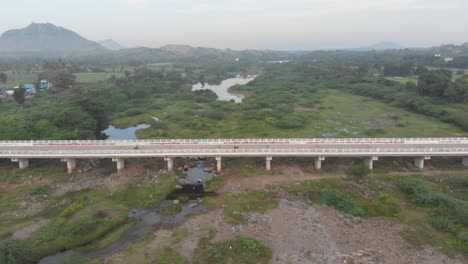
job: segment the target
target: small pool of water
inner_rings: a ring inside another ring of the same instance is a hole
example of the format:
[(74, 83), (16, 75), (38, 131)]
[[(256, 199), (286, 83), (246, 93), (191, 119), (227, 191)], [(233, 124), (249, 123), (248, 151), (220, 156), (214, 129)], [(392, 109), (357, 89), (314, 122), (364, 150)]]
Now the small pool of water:
[[(162, 226), (166, 228), (172, 228), (182, 224), (189, 215), (194, 215), (203, 213), (207, 211), (206, 207), (202, 204), (200, 199), (206, 196), (212, 196), (217, 194), (212, 192), (205, 192), (204, 188), (204, 184), (217, 176), (212, 173), (204, 171), (205, 163), (203, 160), (196, 160), (186, 171), (187, 177), (179, 180), (181, 186), (168, 195), (167, 200), (156, 208), (150, 209), (133, 209), (128, 212), (128, 217), (136, 220), (135, 225), (131, 227), (123, 233), (119, 240), (106, 247), (97, 250), (79, 253), (72, 250), (68, 250), (42, 259), (37, 263), (42, 264), (46, 264), (65, 263), (73, 254), (77, 254), (83, 257), (91, 258), (107, 256), (124, 249), (141, 239), (145, 237), (156, 229)], [(173, 204), (175, 200), (184, 195), (190, 199), (187, 203), (181, 205), (181, 211), (174, 215), (167, 216), (160, 213)]]
[(117, 128), (111, 125), (106, 130), (102, 131), (102, 132), (108, 136), (107, 140), (136, 140), (137, 138), (136, 131), (149, 128), (151, 126), (147, 124), (141, 124), (139, 125), (123, 129)]
[(218, 96), (218, 100), (227, 101), (233, 100), (237, 103), (241, 103), (245, 96), (241, 94), (230, 93), (228, 90), (231, 87), (237, 85), (244, 85), (254, 80), (258, 76), (252, 75), (246, 77), (238, 76), (234, 78), (224, 79), (219, 85), (215, 85), (198, 83), (192, 86), (192, 91), (202, 90), (207, 89), (214, 91)]

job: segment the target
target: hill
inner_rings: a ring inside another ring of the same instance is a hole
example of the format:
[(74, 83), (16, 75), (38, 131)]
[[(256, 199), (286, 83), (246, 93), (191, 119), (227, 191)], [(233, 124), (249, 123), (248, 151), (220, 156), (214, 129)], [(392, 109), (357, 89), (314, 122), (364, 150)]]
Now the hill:
[(116, 41), (112, 39), (108, 39), (104, 40), (97, 42), (103, 47), (110, 50), (120, 50), (125, 48), (125, 47)]
[(33, 23), (22, 29), (15, 29), (4, 32), (0, 37), (0, 53), (8, 55), (23, 55), (28, 54), (41, 55), (50, 55), (55, 54), (60, 55), (75, 52), (79, 52), (97, 50), (103, 50), (103, 47), (97, 43), (86, 39), (78, 34), (62, 27), (59, 27), (49, 23)]
[(358, 48), (357, 50), (362, 51), (369, 51), (374, 50), (379, 51), (397, 49), (402, 49), (402, 46), (393, 42), (392, 42), (386, 41), (388, 42), (382, 42), (374, 44), (369, 46), (363, 47)]

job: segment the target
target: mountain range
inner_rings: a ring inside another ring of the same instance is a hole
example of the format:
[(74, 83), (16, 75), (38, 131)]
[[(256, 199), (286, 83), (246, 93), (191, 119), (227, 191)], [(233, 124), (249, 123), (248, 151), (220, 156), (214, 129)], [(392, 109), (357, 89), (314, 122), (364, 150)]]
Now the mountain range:
[(124, 46), (112, 39), (107, 39), (105, 40), (99, 41), (98, 43), (105, 48), (109, 50), (120, 50), (125, 48)]
[[(144, 47), (134, 48), (125, 48), (117, 42), (111, 39), (96, 42), (89, 40), (70, 30), (48, 23), (33, 23), (25, 28), (6, 31), (0, 37), (0, 59), (15, 60), (22, 58), (63, 58), (92, 61), (125, 62), (133, 61), (150, 62), (161, 62), (193, 60), (204, 61), (222, 60), (226, 61), (279, 60), (288, 60), (293, 54), (289, 52), (266, 50), (241, 50), (221, 49), (198, 47), (193, 47), (186, 45), (167, 45), (160, 48), (148, 48)], [(444, 45), (427, 49), (427, 52), (441, 53), (445, 56), (468, 55), (468, 42), (461, 45)], [(373, 45), (351, 50), (358, 51), (376, 51), (402, 49), (402, 46), (392, 42), (382, 42)]]
[(61, 55), (79, 51), (85, 51), (100, 50), (104, 49), (100, 44), (86, 39), (74, 32), (62, 27), (59, 27), (49, 23), (43, 24), (33, 23), (22, 29), (15, 29), (4, 32), (0, 37), (0, 53), (19, 54), (54, 54)]

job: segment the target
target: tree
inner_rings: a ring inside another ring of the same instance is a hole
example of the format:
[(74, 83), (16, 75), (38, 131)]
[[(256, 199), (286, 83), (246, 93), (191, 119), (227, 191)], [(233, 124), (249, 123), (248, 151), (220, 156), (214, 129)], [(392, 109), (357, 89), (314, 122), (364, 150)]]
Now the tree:
[(65, 89), (71, 86), (75, 83), (76, 78), (71, 67), (68, 67), (63, 61), (59, 60), (59, 61), (50, 62), (46, 62), (43, 66), (44, 70), (39, 76), (39, 80), (44, 79), (49, 81), (55, 87), (59, 89)]
[(440, 97), (444, 96), (445, 90), (451, 85), (452, 81), (452, 71), (448, 70), (435, 70), (429, 71), (424, 73), (419, 76), (418, 85), (418, 90), (421, 95), (436, 97)]
[(0, 84), (6, 84), (7, 80), (7, 74), (3, 73), (0, 73)]
[(16, 102), (21, 105), (25, 102), (25, 98), (26, 90), (24, 87), (21, 87), (16, 89), (15, 88), (13, 96)]

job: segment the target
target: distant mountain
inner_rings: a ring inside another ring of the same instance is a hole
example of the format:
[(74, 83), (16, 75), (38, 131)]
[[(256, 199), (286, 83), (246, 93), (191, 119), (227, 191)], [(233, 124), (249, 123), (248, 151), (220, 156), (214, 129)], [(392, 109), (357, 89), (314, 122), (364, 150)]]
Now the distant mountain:
[(129, 48), (115, 51), (107, 50), (103, 50), (70, 54), (67, 58), (84, 61), (117, 62), (141, 62), (145, 63), (168, 62), (202, 62), (220, 61), (233, 62), (237, 61), (242, 62), (262, 61), (281, 60), (286, 60), (290, 59), (291, 54), (287, 52), (266, 50), (232, 50), (228, 49), (224, 50), (220, 49), (200, 47), (194, 47), (186, 45), (167, 45), (160, 48), (149, 48), (145, 47)]
[(436, 47), (431, 48), (432, 52), (433, 52), (445, 57), (450, 56), (450, 57), (455, 56), (468, 56), (468, 43), (466, 43), (459, 45), (450, 44), (446, 44)]
[(376, 50), (377, 51), (387, 50), (396, 49), (400, 49), (404, 48), (400, 45), (393, 42), (388, 42), (382, 42), (378, 43), (365, 47), (358, 48), (357, 50), (366, 51)]
[(96, 50), (103, 50), (102, 46), (95, 42), (86, 39), (74, 32), (64, 28), (48, 23), (33, 23), (25, 28), (6, 31), (0, 37), (0, 54), (19, 55), (26, 54), (33, 55), (55, 54), (60, 55), (75, 52), (91, 51)]
[(98, 43), (103, 47), (110, 50), (120, 50), (125, 48), (124, 46), (112, 39), (107, 39), (105, 40), (99, 41)]

